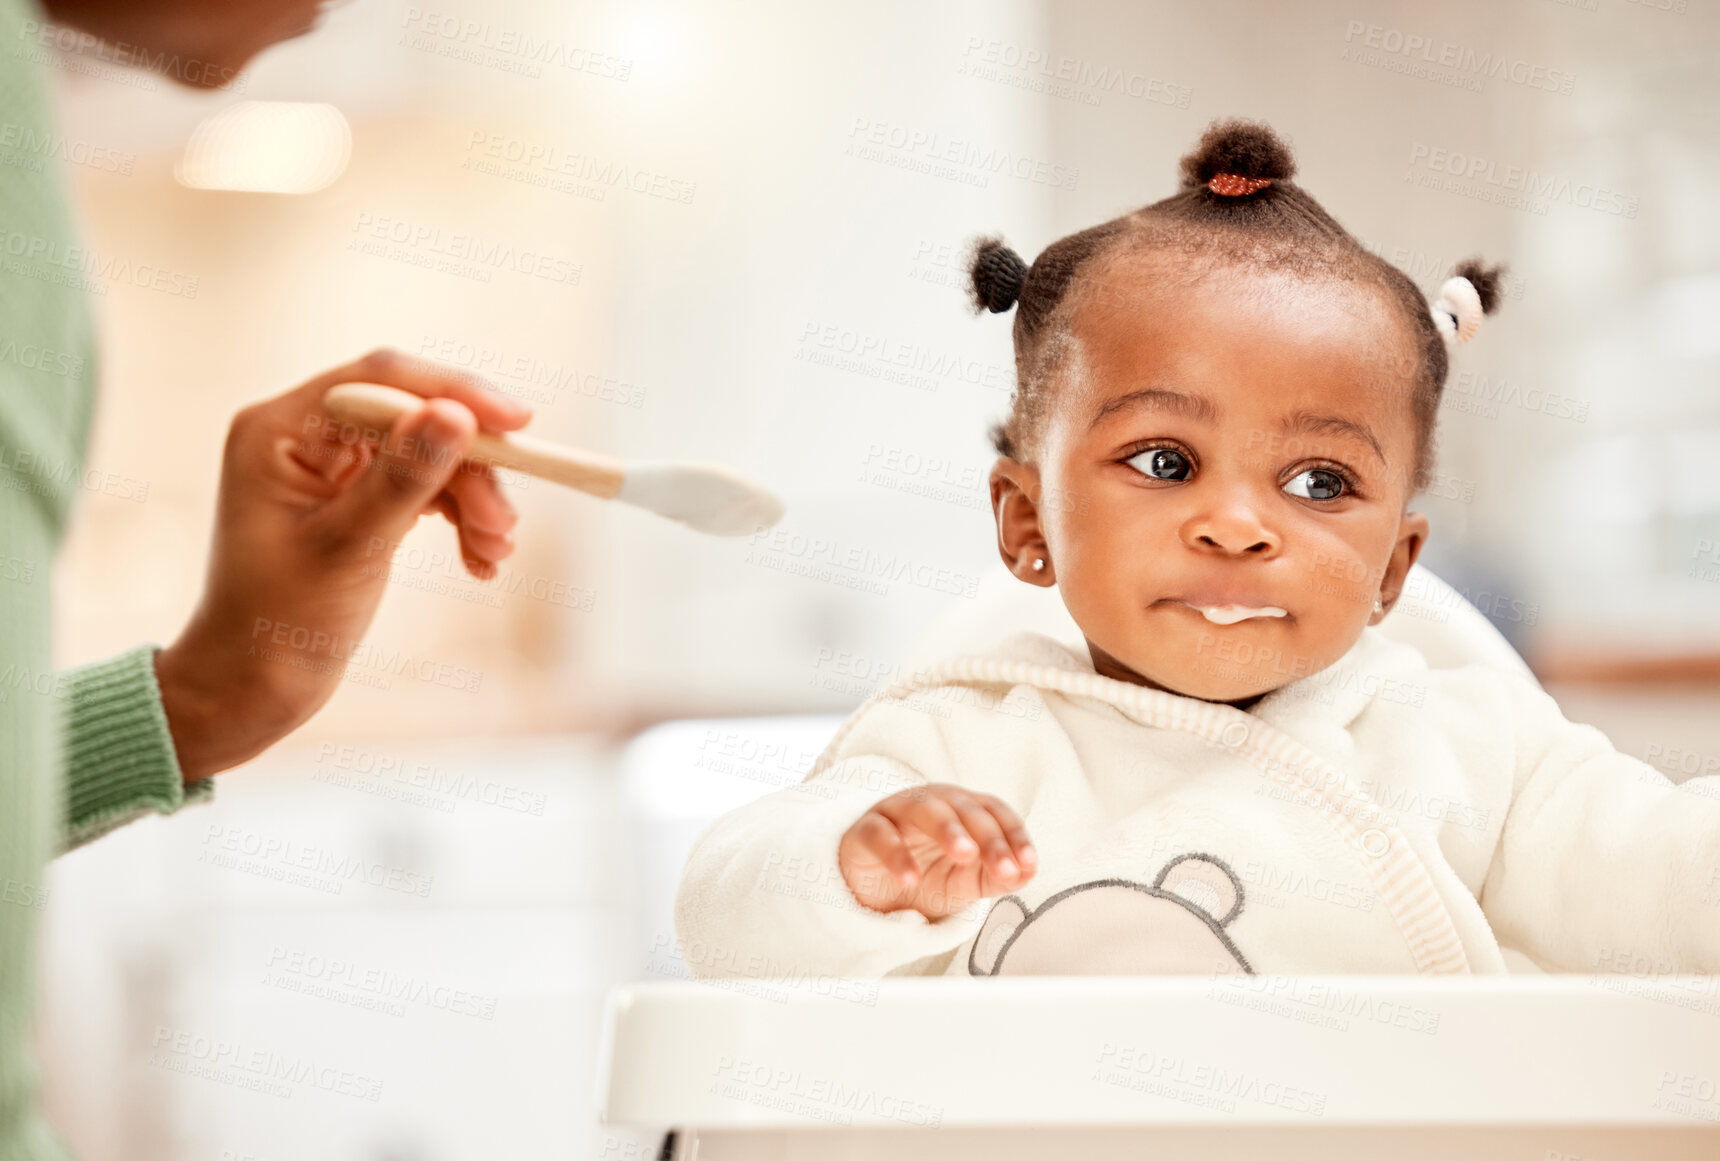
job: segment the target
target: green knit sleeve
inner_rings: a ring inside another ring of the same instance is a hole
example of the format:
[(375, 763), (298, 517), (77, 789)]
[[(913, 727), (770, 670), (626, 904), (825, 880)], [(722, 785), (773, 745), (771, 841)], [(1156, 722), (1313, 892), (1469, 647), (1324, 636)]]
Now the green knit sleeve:
[(213, 778), (184, 786), (154, 671), (155, 646), (144, 645), (109, 660), (69, 670), (62, 675), (67, 693), (68, 713), (63, 752), (67, 783), (66, 849), (82, 845), (150, 811), (170, 814), (189, 802), (206, 801), (214, 794)]

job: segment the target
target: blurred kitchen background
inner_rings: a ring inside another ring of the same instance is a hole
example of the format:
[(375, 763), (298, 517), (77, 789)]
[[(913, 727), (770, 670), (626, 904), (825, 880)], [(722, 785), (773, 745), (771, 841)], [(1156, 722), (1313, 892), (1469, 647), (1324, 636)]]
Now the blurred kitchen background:
[[(494, 584), (464, 579), (447, 526), (427, 519), (408, 541), (371, 639), (382, 651), (464, 667), (461, 688), (361, 669), (326, 709), (270, 755), (222, 777), (214, 805), (136, 824), (58, 862), (44, 915), (41, 1043), (51, 1116), (85, 1159), (388, 1159), (652, 1156), (652, 1146), (596, 1124), (592, 1094), (604, 989), (616, 981), (678, 974), (663, 895), (705, 810), (697, 779), (762, 786), (796, 781), (833, 727), (928, 633), (1001, 584), (986, 493), (987, 425), (1004, 412), (1012, 377), (1008, 319), (968, 313), (959, 266), (970, 236), (999, 231), (1029, 258), (1057, 237), (1173, 191), (1177, 160), (1215, 116), (1261, 116), (1293, 140), (1304, 183), (1341, 221), (1433, 292), (1456, 260), (1476, 252), (1511, 264), (1503, 313), (1454, 359), (1424, 561), (1493, 617), (1568, 709), (1676, 779), (1720, 768), (1720, 22), (1711, 5), (1620, 0), (1308, 4), (1088, 0), (824, 5), (357, 0), (331, 8), (319, 32), (264, 55), (231, 92), (193, 93), (90, 54), (51, 57), (102, 330), (103, 384), (90, 467), (128, 484), (87, 491), (58, 574), (62, 662), (77, 663), (174, 635), (198, 596), (224, 431), (234, 410), (383, 344), (480, 372), (536, 409), (533, 432), (629, 457), (723, 460), (771, 484), (789, 504), (778, 534), (724, 541), (540, 484), (515, 481), (520, 550)], [(254, 1051), (316, 1069), (267, 1084), (222, 1062)]]

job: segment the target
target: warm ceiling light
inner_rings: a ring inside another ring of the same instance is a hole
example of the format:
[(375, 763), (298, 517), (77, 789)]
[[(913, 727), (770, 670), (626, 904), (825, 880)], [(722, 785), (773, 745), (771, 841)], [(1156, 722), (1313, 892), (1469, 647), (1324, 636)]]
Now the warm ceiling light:
[(179, 182), (191, 188), (291, 194), (312, 193), (333, 183), (345, 169), (350, 156), (351, 134), (344, 116), (332, 105), (290, 102), (245, 101), (232, 106), (202, 121), (193, 133), (175, 173)]

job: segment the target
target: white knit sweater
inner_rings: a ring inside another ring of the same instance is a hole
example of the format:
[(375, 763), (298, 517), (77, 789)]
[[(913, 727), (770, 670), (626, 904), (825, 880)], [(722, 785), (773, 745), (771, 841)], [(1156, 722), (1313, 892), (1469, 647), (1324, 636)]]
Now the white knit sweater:
[[(1615, 751), (1600, 730), (1569, 722), (1530, 678), (1493, 664), (1431, 669), (1418, 649), (1368, 629), (1338, 665), (1269, 693), (1248, 712), (1098, 676), (1088, 657), (1048, 637), (1024, 632), (986, 655), (946, 662), (869, 701), (847, 722), (805, 781), (723, 815), (699, 840), (687, 862), (675, 909), (681, 951), (694, 975), (780, 978), (895, 974), (1400, 973), (1502, 972), (1502, 943), (1554, 971), (1605, 971), (1640, 963), (1666, 971), (1720, 972), (1720, 775), (1674, 786), (1650, 766)], [(857, 903), (836, 865), (839, 838), (870, 805), (908, 785), (945, 781), (998, 795), (1022, 816), (1041, 857), (1037, 875), (1017, 891), (932, 923), (914, 910), (880, 914)]]

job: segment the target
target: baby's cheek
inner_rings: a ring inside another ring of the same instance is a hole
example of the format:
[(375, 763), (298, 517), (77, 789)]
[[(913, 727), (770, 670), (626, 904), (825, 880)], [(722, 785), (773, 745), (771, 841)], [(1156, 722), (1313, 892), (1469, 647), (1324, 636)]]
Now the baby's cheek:
[(1342, 602), (1328, 602), (1308, 605), (1298, 617), (1290, 646), (1292, 654), (1285, 667), (1297, 679), (1320, 672), (1339, 660), (1353, 647), (1366, 625), (1371, 608), (1371, 598), (1368, 609), (1362, 610)]
[(1096, 641), (1120, 642), (1132, 635), (1141, 617), (1143, 601), (1142, 584), (1128, 569), (1106, 568), (1095, 558), (1083, 555), (1058, 565), (1057, 586), (1065, 606), (1086, 636)]
[(1063, 588), (1066, 601), (1072, 599), (1097, 612), (1115, 615), (1126, 609), (1138, 609), (1143, 595), (1157, 588), (1153, 539), (1134, 530), (1122, 519), (1107, 520), (1103, 512), (1079, 511), (1060, 514), (1057, 539), (1051, 544), (1059, 588)]
[(1310, 614), (1323, 609), (1332, 612), (1371, 611), (1374, 600), (1379, 596), (1385, 573), (1385, 564), (1375, 563), (1375, 553), (1360, 551), (1345, 542), (1333, 540), (1321, 545), (1307, 547), (1300, 554), (1294, 571), (1300, 578), (1300, 589)]

